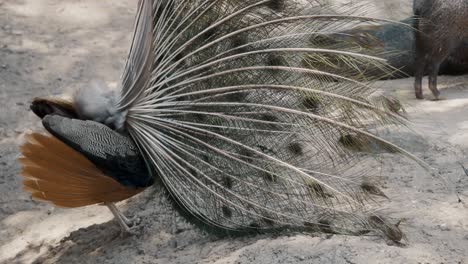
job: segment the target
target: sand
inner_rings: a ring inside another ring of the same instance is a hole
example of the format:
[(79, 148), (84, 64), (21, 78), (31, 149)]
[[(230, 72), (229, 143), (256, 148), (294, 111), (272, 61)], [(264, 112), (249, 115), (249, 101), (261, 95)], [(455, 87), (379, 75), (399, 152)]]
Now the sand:
[[(434, 102), (426, 88), (427, 99), (422, 101), (413, 100), (412, 79), (380, 82), (377, 88), (400, 97), (409, 106), (408, 115), (419, 135), (408, 133), (392, 133), (392, 139), (422, 158), (439, 171), (450, 187), (446, 187), (442, 179), (433, 177), (413, 163), (392, 154), (383, 154), (381, 175), (384, 189), (391, 200), (382, 205), (395, 219), (406, 219), (401, 226), (407, 237), (404, 245), (397, 245), (379, 237), (360, 237), (294, 234), (286, 236), (259, 236), (234, 239), (216, 239), (199, 232), (173, 214), (163, 197), (159, 197), (155, 189), (118, 205), (129, 215), (139, 216), (141, 233), (132, 237), (121, 237), (118, 226), (106, 208), (98, 206), (69, 210), (54, 208), (47, 204), (31, 201), (28, 194), (21, 191), (20, 168), (16, 160), (19, 155), (18, 147), (27, 132), (42, 129), (40, 122), (29, 110), (29, 104), (34, 97), (60, 94), (71, 91), (97, 78), (115, 86), (118, 80), (129, 43), (136, 0), (101, 1), (83, 0), (0, 0), (0, 263), (234, 263), (468, 263), (468, 209), (466, 203), (458, 203), (454, 189), (468, 202), (468, 179), (458, 163), (468, 164), (468, 77), (441, 77), (440, 84), (445, 100)], [(397, 9), (386, 17), (399, 18), (408, 12), (408, 4), (401, 1), (385, 1), (385, 6)]]

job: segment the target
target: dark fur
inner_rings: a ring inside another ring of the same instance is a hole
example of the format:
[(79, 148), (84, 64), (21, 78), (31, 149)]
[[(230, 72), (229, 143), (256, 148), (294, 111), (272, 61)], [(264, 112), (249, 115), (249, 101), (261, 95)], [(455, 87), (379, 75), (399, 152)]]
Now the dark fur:
[(417, 99), (423, 99), (422, 84), (423, 75), (427, 70), (429, 77), (429, 88), (437, 100), (440, 94), (437, 88), (437, 77), (439, 73), (442, 62), (447, 59), (450, 54), (455, 53), (461, 54), (465, 53), (460, 48), (464, 45), (464, 40), (468, 35), (466, 28), (468, 24), (468, 0), (414, 0), (414, 14), (416, 18), (414, 23), (415, 31), (415, 63), (416, 67), (415, 76), (415, 94)]

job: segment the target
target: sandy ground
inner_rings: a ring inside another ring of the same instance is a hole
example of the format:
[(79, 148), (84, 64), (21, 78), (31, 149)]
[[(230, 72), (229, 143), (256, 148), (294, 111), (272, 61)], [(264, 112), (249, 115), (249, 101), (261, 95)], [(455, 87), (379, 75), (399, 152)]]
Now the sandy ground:
[[(129, 42), (135, 4), (134, 0), (103, 1), (79, 0), (0, 0), (0, 263), (237, 263), (468, 263), (468, 209), (466, 204), (459, 203), (451, 190), (445, 187), (442, 180), (432, 177), (412, 163), (390, 154), (384, 154), (382, 176), (385, 191), (392, 200), (383, 205), (394, 217), (406, 219), (402, 226), (407, 238), (405, 245), (395, 245), (377, 237), (313, 236), (298, 234), (276, 237), (262, 236), (220, 240), (201, 234), (174, 216), (164, 199), (151, 190), (120, 205), (130, 215), (138, 215), (143, 230), (140, 235), (123, 238), (119, 236), (119, 228), (106, 208), (95, 206), (73, 210), (56, 209), (46, 204), (32, 201), (21, 189), (17, 159), (19, 145), (28, 131), (41, 129), (40, 121), (27, 109), (32, 97), (58, 94), (75, 89), (94, 79), (101, 79), (113, 85), (118, 80)], [(445, 101), (413, 100), (412, 79), (382, 82), (378, 84), (382, 89), (404, 99), (409, 106), (409, 116), (420, 135), (399, 134), (392, 138), (439, 170), (445, 180), (468, 202), (468, 176), (464, 175), (458, 162), (468, 165), (468, 77), (442, 77), (440, 81)], [(399, 18), (408, 12), (408, 1), (385, 1), (384, 7), (397, 8), (386, 17)]]

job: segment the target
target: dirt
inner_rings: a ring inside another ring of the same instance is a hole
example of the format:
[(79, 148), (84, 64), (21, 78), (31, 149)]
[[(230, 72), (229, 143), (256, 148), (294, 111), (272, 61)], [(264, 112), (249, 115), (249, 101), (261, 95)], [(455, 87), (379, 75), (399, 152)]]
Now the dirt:
[[(415, 164), (392, 154), (383, 154), (381, 163), (368, 166), (382, 166), (381, 178), (390, 200), (382, 206), (396, 219), (403, 219), (402, 228), (407, 238), (404, 244), (398, 245), (375, 236), (357, 237), (334, 235), (311, 236), (297, 233), (286, 236), (259, 236), (234, 239), (216, 239), (199, 232), (176, 216), (157, 190), (151, 190), (119, 205), (127, 215), (137, 215), (142, 230), (135, 236), (121, 237), (118, 225), (105, 207), (97, 206), (68, 210), (55, 208), (47, 204), (31, 201), (29, 195), (22, 191), (19, 165), (16, 160), (20, 154), (18, 148), (26, 132), (42, 130), (40, 122), (29, 110), (29, 104), (34, 97), (69, 93), (95, 79), (101, 79), (114, 86), (119, 78), (129, 44), (136, 1), (130, 0), (106, 1), (78, 0), (0, 0), (0, 263), (263, 263), (468, 263), (468, 178), (461, 169), (460, 162), (468, 167), (468, 77), (442, 77), (439, 81), (444, 101), (432, 101), (428, 89), (426, 100), (415, 101), (412, 89), (412, 78), (376, 83), (380, 90), (396, 95), (409, 105), (408, 116), (416, 133), (404, 133), (392, 134), (391, 138), (426, 161), (440, 172), (441, 177), (434, 177)], [(384, 8), (393, 12), (379, 15), (390, 18), (400, 18), (408, 13), (408, 1), (385, 1)], [(459, 193), (465, 203), (458, 203), (455, 191)], [(377, 2), (373, 11), (381, 9), (382, 2)]]

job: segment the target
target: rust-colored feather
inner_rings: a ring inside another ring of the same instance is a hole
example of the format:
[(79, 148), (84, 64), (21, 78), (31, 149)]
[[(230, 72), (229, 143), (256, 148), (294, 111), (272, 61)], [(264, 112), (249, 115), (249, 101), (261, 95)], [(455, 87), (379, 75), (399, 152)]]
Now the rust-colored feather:
[(22, 176), (25, 178), (23, 182), (25, 191), (31, 192), (33, 198), (50, 202), (57, 206), (70, 208), (79, 207), (107, 202), (118, 202), (129, 198), (141, 192), (145, 188), (133, 188), (124, 186), (112, 178), (102, 173), (95, 165), (80, 154), (56, 138), (36, 133), (26, 136), (26, 143), (20, 147), (23, 155), (19, 160), (22, 165)]

